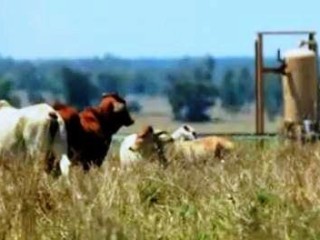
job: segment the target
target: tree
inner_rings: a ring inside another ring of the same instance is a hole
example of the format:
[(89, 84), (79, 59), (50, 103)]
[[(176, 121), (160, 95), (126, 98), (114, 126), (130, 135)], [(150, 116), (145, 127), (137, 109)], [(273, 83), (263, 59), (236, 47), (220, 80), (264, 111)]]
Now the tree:
[(180, 69), (176, 72), (169, 74), (167, 77), (169, 84), (167, 94), (169, 102), (171, 106), (173, 115), (175, 119), (179, 120), (196, 121), (206, 121), (210, 119), (210, 116), (207, 115), (206, 111), (215, 104), (215, 100), (218, 95), (218, 91), (212, 80), (213, 65), (212, 61), (201, 61), (200, 64), (188, 70), (184, 69)]
[(29, 100), (31, 104), (36, 104), (45, 102), (45, 98), (43, 96), (40, 92), (36, 91), (37, 92), (29, 92), (28, 97)]
[(5, 99), (9, 101), (12, 105), (17, 107), (20, 106), (20, 100), (17, 96), (13, 95), (13, 89), (14, 87), (13, 82), (8, 80), (4, 78), (0, 78), (0, 99)]
[(229, 69), (225, 74), (222, 81), (220, 89), (220, 96), (222, 103), (222, 107), (226, 109), (227, 111), (231, 112), (235, 112), (239, 111), (242, 105), (241, 101), (239, 101), (239, 92), (238, 87), (235, 81), (235, 75), (233, 71)]
[(281, 76), (272, 74), (274, 75), (269, 74), (265, 79), (264, 83), (264, 87), (265, 91), (264, 90), (265, 96), (265, 106), (267, 114), (270, 120), (274, 120), (275, 117), (281, 113), (283, 105), (283, 100), (281, 82)]
[(78, 107), (78, 108), (82, 108), (89, 105), (92, 98), (96, 95), (97, 91), (96, 87), (91, 83), (88, 75), (84, 73), (76, 71), (66, 67), (65, 67), (61, 69), (62, 80), (64, 85), (65, 93), (68, 102)]
[(242, 105), (246, 103), (251, 103), (254, 99), (254, 82), (252, 77), (248, 68), (244, 67), (240, 70), (240, 71), (239, 75), (237, 79), (237, 86), (239, 94), (238, 93), (239, 100), (239, 104)]
[(0, 78), (0, 99), (8, 99), (6, 100), (10, 99), (10, 98), (12, 94), (13, 87), (13, 83), (12, 82), (7, 80), (3, 78)]
[(149, 71), (144, 69), (144, 70), (137, 71), (133, 79), (132, 80), (131, 86), (132, 88), (132, 92), (138, 94), (143, 94), (152, 95), (156, 94), (159, 90), (159, 86), (157, 86), (155, 79)]
[(30, 62), (26, 61), (27, 62), (23, 62), (17, 66), (16, 71), (16, 76), (17, 86), (18, 88), (27, 90), (28, 92), (33, 91), (31, 92), (38, 91), (44, 88), (44, 78), (40, 73), (36, 67)]
[(125, 74), (118, 72), (104, 72), (97, 75), (97, 82), (100, 88), (105, 92), (117, 92), (122, 95), (126, 94), (127, 84), (127, 79), (125, 75)]

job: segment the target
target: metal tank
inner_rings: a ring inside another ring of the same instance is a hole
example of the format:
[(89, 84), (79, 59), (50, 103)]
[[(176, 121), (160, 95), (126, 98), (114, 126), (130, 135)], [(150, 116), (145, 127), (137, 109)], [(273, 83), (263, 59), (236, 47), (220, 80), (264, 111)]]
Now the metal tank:
[[(303, 48), (299, 48), (297, 49), (289, 50), (284, 55), (285, 67), (282, 79), (284, 104), (284, 114), (283, 116), (284, 124), (299, 127), (303, 130), (303, 126), (306, 121), (317, 122), (317, 96), (318, 92), (317, 75), (317, 60), (315, 52), (309, 49)], [(299, 133), (295, 133), (294, 135), (301, 135), (300, 130)]]

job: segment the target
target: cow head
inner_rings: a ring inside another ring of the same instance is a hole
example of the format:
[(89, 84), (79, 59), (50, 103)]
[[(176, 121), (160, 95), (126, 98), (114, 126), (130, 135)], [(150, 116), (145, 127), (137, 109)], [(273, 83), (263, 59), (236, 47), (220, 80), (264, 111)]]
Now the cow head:
[(138, 134), (134, 143), (129, 149), (134, 152), (139, 152), (142, 156), (146, 157), (150, 160), (154, 160), (156, 159), (162, 166), (166, 167), (168, 163), (168, 161), (163, 151), (163, 144), (164, 142), (160, 140), (159, 134), (166, 133), (162, 131), (158, 131), (155, 133), (154, 129), (149, 125), (150, 126), (145, 126), (142, 131)]
[(130, 115), (126, 105), (126, 101), (116, 93), (112, 93), (108, 94), (103, 94), (102, 97), (99, 107), (100, 113), (103, 120), (103, 121), (111, 127), (112, 125), (113, 131), (111, 132), (116, 132), (122, 126), (128, 126), (133, 125), (134, 121)]
[(195, 129), (190, 126), (185, 124), (186, 125), (183, 125), (173, 132), (172, 135), (171, 135), (174, 140), (186, 141), (187, 140), (193, 140), (197, 138), (197, 135)]
[(153, 147), (154, 143), (154, 131), (152, 127), (151, 126), (147, 126), (143, 128), (141, 132), (137, 134), (137, 137), (134, 144), (130, 148), (130, 150), (135, 151), (142, 150), (148, 148)]

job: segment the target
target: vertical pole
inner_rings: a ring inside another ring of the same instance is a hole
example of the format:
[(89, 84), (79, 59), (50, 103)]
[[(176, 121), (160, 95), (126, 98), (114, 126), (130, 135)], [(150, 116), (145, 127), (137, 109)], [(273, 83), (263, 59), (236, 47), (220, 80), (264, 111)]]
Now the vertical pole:
[[(317, 125), (319, 124), (320, 118), (320, 111), (319, 109), (320, 105), (320, 101), (319, 90), (320, 92), (319, 85), (319, 69), (318, 50), (318, 46), (315, 37), (315, 33), (310, 33), (309, 36), (309, 49), (313, 50), (315, 52), (316, 60), (316, 66), (317, 82), (316, 105), (316, 117)], [(320, 130), (318, 129), (317, 129), (318, 131)]]
[(255, 131), (257, 136), (259, 133), (260, 126), (259, 115), (259, 103), (258, 105), (259, 100), (258, 93), (259, 95), (258, 86), (258, 71), (259, 73), (258, 57), (259, 53), (258, 42), (260, 40), (256, 39), (255, 42)]
[(260, 135), (264, 134), (264, 101), (263, 80), (263, 70), (264, 66), (263, 61), (263, 37), (261, 33), (258, 34), (257, 49), (257, 62), (256, 83), (256, 104), (257, 104), (256, 108), (257, 112), (256, 111), (257, 117), (257, 127), (256, 132), (259, 136)]
[(308, 41), (309, 45), (308, 43), (308, 48), (311, 50), (316, 51), (315, 46), (315, 33), (311, 32), (310, 32), (308, 37)]

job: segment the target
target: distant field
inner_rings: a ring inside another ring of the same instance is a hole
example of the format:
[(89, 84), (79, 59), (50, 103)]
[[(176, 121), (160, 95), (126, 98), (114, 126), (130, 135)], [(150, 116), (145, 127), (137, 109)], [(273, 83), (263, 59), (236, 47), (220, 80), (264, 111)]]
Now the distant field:
[[(219, 107), (216, 107), (210, 110), (210, 114), (213, 120), (211, 122), (201, 123), (189, 123), (200, 133), (240, 133), (238, 132), (255, 133), (255, 121), (254, 106), (249, 106), (251, 107), (244, 112), (236, 114), (229, 114)], [(173, 120), (170, 107), (165, 98), (161, 97), (140, 97), (139, 100), (143, 107), (142, 113), (134, 116), (136, 121), (134, 125), (128, 128), (122, 128), (119, 134), (125, 134), (139, 131), (143, 125), (150, 124), (158, 128), (165, 129), (170, 131), (175, 129), (185, 122), (178, 122)], [(273, 122), (268, 121), (266, 116), (265, 131), (268, 132), (276, 132), (280, 125), (280, 118)]]

